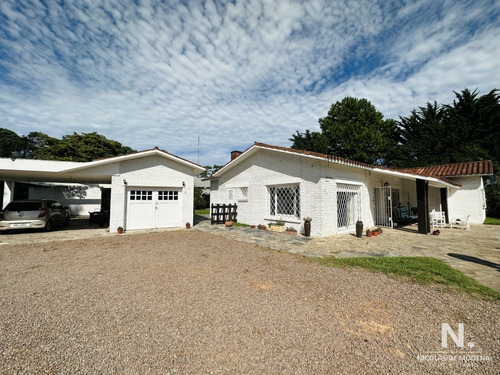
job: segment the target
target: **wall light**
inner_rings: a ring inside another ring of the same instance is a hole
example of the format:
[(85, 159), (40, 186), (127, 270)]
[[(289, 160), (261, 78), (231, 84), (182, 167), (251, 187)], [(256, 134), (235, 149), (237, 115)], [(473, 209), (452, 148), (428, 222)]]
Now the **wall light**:
[(126, 185), (128, 184), (126, 180), (124, 178), (123, 180), (123, 184)]
[(382, 185), (385, 187), (389, 186), (389, 183), (387, 181)]

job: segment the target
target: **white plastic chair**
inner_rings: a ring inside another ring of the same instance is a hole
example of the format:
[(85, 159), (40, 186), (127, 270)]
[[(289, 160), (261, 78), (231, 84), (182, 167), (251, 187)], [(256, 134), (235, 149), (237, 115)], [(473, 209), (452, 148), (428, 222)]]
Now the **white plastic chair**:
[(438, 226), (438, 221), (437, 214), (434, 208), (430, 213), (429, 215), (430, 219), (430, 222), (431, 228), (434, 228)]
[(469, 214), (467, 217), (463, 218), (457, 218), (455, 219), (450, 221), (450, 228), (454, 228), (452, 227), (459, 228), (469, 230), (470, 228), (469, 220), (470, 216)]

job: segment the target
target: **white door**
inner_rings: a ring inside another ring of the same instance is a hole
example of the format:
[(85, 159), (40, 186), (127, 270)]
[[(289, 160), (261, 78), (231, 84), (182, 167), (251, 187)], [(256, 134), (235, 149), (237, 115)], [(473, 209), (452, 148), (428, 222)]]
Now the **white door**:
[(156, 228), (181, 227), (181, 214), (180, 189), (172, 188), (168, 189), (152, 189), (142, 190), (130, 189), (127, 194), (127, 229), (145, 229)]

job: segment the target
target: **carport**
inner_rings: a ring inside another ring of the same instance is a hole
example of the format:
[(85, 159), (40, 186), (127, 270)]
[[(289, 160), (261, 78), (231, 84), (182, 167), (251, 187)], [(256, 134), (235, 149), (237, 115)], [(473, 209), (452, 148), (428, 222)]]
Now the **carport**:
[(193, 223), (193, 206), (194, 176), (205, 170), (202, 166), (159, 149), (155, 148), (136, 153), (83, 163), (58, 161), (0, 158), (0, 180), (4, 180), (3, 206), (13, 200), (14, 182), (49, 182), (95, 184), (111, 184), (110, 220), (110, 231), (114, 232), (120, 225), (126, 229), (143, 229), (180, 227), (187, 222)]

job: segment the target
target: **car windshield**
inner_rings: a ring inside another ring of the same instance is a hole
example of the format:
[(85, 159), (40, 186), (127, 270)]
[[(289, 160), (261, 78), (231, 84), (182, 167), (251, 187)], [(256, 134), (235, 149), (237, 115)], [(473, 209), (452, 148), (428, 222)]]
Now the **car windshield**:
[(42, 202), (38, 202), (34, 201), (36, 202), (10, 202), (5, 209), (7, 211), (34, 211), (41, 210), (42, 208)]

